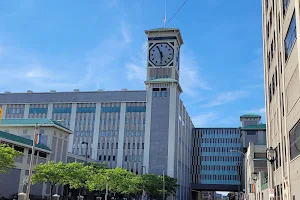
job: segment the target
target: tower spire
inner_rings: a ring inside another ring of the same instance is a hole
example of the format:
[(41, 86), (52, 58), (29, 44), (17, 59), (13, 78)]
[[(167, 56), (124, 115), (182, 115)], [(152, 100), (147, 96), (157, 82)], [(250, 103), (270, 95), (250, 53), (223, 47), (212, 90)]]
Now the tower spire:
[(166, 14), (167, 10), (167, 0), (165, 0), (165, 7), (164, 20), (164, 28), (166, 28), (167, 16), (167, 12)]

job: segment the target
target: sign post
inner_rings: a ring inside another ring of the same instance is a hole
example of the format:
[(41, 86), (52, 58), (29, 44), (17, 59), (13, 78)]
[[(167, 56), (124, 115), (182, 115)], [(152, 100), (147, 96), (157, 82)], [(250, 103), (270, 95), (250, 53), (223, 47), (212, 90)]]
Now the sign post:
[(274, 198), (274, 196), (275, 198), (274, 189), (269, 189), (269, 198)]

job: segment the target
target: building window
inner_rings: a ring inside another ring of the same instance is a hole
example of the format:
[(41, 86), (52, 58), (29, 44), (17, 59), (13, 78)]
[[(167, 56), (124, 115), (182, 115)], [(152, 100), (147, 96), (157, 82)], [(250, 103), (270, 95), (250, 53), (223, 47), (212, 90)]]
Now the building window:
[(281, 23), (280, 25), (281, 22), (280, 17), (280, 13), (278, 13), (278, 29), (280, 34), (281, 28)]
[(273, 56), (274, 51), (274, 47), (273, 44), (274, 44), (272, 40), (271, 44), (271, 48), (270, 46), (271, 50), (270, 48), (271, 53), (271, 57), (273, 60), (274, 54)]
[(270, 53), (268, 51), (267, 60), (268, 69), (270, 69), (271, 64), (270, 61), (271, 63), (270, 57)]
[(285, 112), (284, 105), (283, 92), (281, 96), (282, 102), (282, 114), (284, 118)]
[(269, 102), (273, 101), (272, 100), (272, 87), (270, 83), (269, 88)]
[(95, 107), (77, 107), (77, 113), (95, 113), (96, 109)]
[(292, 129), (290, 132), (290, 154), (291, 160), (292, 160), (298, 156), (300, 155), (300, 119)]
[(274, 96), (275, 93), (275, 85), (274, 76), (273, 74), (272, 81), (272, 90)]
[(285, 15), (288, 9), (289, 4), (290, 0), (283, 0), (283, 15)]
[(29, 110), (29, 114), (43, 114), (47, 113), (48, 109), (46, 108), (30, 108)]
[(292, 50), (294, 43), (296, 39), (296, 22), (295, 13), (294, 13), (289, 26), (286, 37), (285, 38), (285, 60), (287, 60)]

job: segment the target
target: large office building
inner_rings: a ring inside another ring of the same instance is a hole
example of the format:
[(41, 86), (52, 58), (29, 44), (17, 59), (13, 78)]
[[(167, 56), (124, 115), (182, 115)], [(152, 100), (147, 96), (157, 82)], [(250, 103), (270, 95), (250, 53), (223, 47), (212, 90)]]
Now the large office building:
[(300, 183), (300, 99), (300, 72), (299, 68), (300, 54), (298, 47), (300, 47), (300, 43), (297, 38), (300, 38), (300, 24), (299, 0), (262, 0), (263, 19), (262, 23), (263, 33), (264, 57), (264, 69), (265, 85), (266, 107), (267, 135), (267, 147), (276, 149), (276, 162), (269, 164), (269, 188), (275, 189), (275, 194), (276, 198), (289, 199), (300, 199), (300, 193), (299, 187)]
[(177, 178), (180, 186), (177, 193), (177, 199), (189, 199), (191, 141), (191, 137), (193, 126), (192, 122), (180, 97), (182, 90), (180, 86), (180, 48), (183, 42), (179, 29), (164, 28), (145, 31), (148, 39), (147, 75), (145, 82), (146, 89), (141, 91), (132, 91), (124, 89), (120, 91), (105, 91), (101, 90), (90, 92), (80, 92), (77, 88), (72, 92), (59, 92), (53, 91), (40, 93), (29, 91), (25, 93), (12, 93), (6, 92), (0, 95), (0, 104), (3, 110), (3, 118), (47, 118), (57, 120), (63, 120), (64, 125), (75, 133), (70, 136), (68, 151), (78, 155), (85, 155), (86, 145), (82, 146), (82, 142), (88, 142), (87, 156), (100, 162), (107, 161), (110, 167), (119, 166), (130, 170), (135, 173), (141, 174), (142, 172), (160, 174), (164, 171), (167, 175)]
[[(194, 191), (239, 191), (248, 190), (247, 185), (245, 185), (246, 167), (248, 162), (247, 158), (245, 159), (246, 154), (249, 144), (262, 145), (266, 145), (266, 124), (260, 123), (261, 117), (260, 115), (252, 114), (246, 114), (241, 116), (240, 115), (241, 127), (231, 128), (195, 128), (193, 131), (192, 146), (193, 148), (191, 172), (192, 177), (191, 188)], [(265, 171), (265, 162), (262, 164), (260, 160), (255, 161), (255, 165), (257, 171)], [(194, 192), (193, 192), (193, 198), (200, 195)]]

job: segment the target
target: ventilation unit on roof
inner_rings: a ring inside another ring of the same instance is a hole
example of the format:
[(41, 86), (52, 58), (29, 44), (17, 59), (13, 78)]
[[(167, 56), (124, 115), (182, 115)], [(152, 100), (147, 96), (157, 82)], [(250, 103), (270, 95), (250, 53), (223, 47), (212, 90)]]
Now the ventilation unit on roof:
[(9, 94), (11, 92), (9, 91), (4, 91), (5, 94)]
[(122, 88), (122, 91), (127, 91), (129, 89), (126, 88)]
[(33, 93), (33, 91), (29, 90), (28, 89), (27, 93)]
[(101, 89), (96, 90), (99, 92), (103, 92), (105, 90)]
[(74, 89), (74, 92), (79, 92), (79, 89)]
[(50, 93), (55, 93), (57, 91), (55, 90), (50, 90)]

